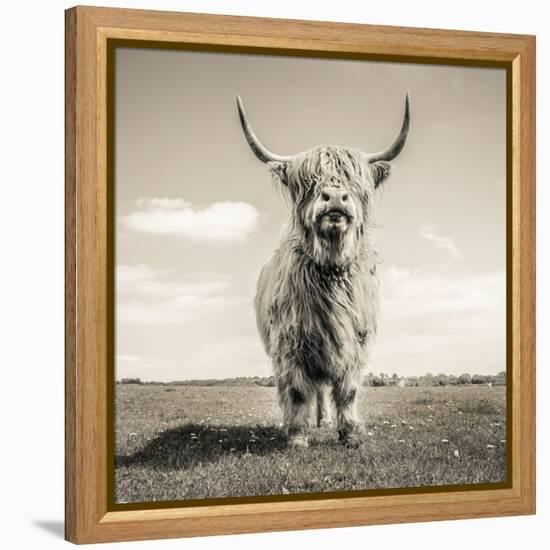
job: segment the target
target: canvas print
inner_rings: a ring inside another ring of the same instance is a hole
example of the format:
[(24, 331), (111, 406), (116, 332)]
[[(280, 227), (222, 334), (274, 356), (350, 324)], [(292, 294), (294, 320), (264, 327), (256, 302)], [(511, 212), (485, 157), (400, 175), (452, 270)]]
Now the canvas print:
[(506, 71), (499, 68), (127, 47), (115, 49), (114, 94), (114, 247), (114, 502), (119, 505), (196, 502), (239, 497), (376, 494), (386, 490), (494, 487), (507, 482), (507, 149)]

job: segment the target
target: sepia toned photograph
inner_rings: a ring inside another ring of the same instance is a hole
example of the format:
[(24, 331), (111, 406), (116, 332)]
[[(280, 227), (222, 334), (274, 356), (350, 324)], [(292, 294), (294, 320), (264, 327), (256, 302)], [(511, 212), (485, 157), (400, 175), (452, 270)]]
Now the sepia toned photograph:
[(225, 498), (333, 494), (378, 494), (384, 490), (496, 487), (509, 481), (508, 453), (507, 132), (507, 82), (504, 68), (126, 47), (117, 47), (114, 62), (114, 453), (114, 501), (118, 504), (186, 502)]

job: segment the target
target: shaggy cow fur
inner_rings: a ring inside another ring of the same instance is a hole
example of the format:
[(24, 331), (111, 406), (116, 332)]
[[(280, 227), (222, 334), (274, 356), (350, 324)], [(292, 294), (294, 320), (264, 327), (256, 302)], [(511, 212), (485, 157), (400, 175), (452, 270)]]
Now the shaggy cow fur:
[[(288, 440), (291, 446), (307, 446), (310, 411), (316, 402), (318, 424), (330, 422), (330, 400), (334, 403), (339, 440), (346, 445), (356, 444), (360, 426), (356, 408), (361, 372), (365, 366), (377, 330), (378, 288), (375, 251), (371, 237), (371, 213), (375, 188), (389, 175), (389, 164), (381, 159), (371, 163), (363, 152), (332, 146), (322, 146), (290, 158), (267, 160), (275, 182), (287, 195), (292, 205), (291, 217), (278, 248), (259, 274), (255, 306), (258, 329), (266, 351), (272, 362)], [(266, 162), (261, 155), (267, 150), (261, 149), (256, 155)], [(251, 147), (263, 147), (249, 140)], [(245, 129), (246, 117), (240, 114)]]

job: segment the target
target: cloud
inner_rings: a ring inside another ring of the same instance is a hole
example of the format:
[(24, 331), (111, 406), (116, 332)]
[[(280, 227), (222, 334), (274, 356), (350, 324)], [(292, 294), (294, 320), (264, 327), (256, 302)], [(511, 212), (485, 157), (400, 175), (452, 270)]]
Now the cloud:
[(128, 356), (117, 356), (116, 367), (116, 379), (127, 377), (138, 377), (144, 380), (157, 380), (168, 381), (192, 379), (225, 378), (244, 376), (270, 376), (272, 372), (269, 362), (257, 335), (240, 334), (222, 338), (218, 337), (209, 341), (200, 341), (188, 343), (181, 343), (177, 350), (177, 354), (164, 355), (160, 353), (149, 355), (137, 361), (130, 361), (123, 359)]
[(174, 279), (174, 270), (157, 270), (143, 264), (135, 265), (117, 265), (116, 275), (117, 292), (122, 296), (136, 296), (156, 299), (171, 298), (180, 300), (194, 296), (201, 296), (212, 295), (226, 291), (230, 285), (230, 277), (209, 272), (198, 272), (186, 274), (181, 280)]
[(250, 234), (256, 230), (259, 218), (259, 214), (255, 207), (245, 202), (219, 202), (211, 204), (203, 208), (196, 207), (182, 199), (158, 198), (147, 199), (141, 198), (136, 201), (137, 209), (129, 214), (121, 217), (121, 223), (127, 230), (131, 231), (156, 235), (170, 235), (186, 237), (194, 241), (209, 242), (241, 242)]
[(449, 262), (453, 262), (462, 258), (462, 253), (451, 238), (436, 235), (434, 225), (425, 225), (420, 228), (419, 234), (422, 238), (433, 244), (435, 248), (443, 250), (447, 254)]
[(368, 370), (414, 374), (446, 372), (456, 374), (464, 372), (496, 372), (506, 369), (506, 276), (504, 270), (478, 274), (466, 273), (455, 274), (390, 266), (380, 272), (381, 296), (378, 339), (373, 351), (372, 363)]
[(235, 335), (230, 338), (219, 338), (185, 347), (181, 356), (186, 359), (180, 360), (178, 373), (174, 375), (181, 379), (210, 377), (215, 378), (223, 378), (241, 376), (268, 376), (272, 374), (268, 358), (255, 331), (252, 335), (245, 334)]
[(178, 279), (172, 270), (156, 270), (144, 264), (136, 265), (118, 265), (116, 273), (117, 305), (117, 322), (156, 324), (185, 323), (197, 320), (241, 304), (246, 300), (241, 296), (231, 293), (231, 279), (227, 276), (206, 272), (192, 273)]
[(504, 270), (484, 274), (470, 275), (466, 274), (452, 275), (444, 273), (402, 268), (391, 266), (381, 272), (381, 281), (384, 304), (383, 314), (391, 318), (413, 318), (429, 315), (447, 315), (467, 313), (499, 307), (504, 305), (505, 293), (505, 274)]

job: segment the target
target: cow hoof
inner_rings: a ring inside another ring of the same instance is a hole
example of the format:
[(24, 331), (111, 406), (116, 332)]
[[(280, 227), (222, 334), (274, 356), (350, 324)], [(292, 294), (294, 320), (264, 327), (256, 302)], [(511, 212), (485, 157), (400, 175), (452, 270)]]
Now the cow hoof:
[(288, 442), (288, 446), (291, 448), (307, 448), (308, 446), (308, 441), (306, 436), (297, 436), (289, 438)]
[(361, 441), (357, 438), (351, 437), (349, 437), (342, 440), (341, 441), (342, 446), (345, 448), (355, 449), (360, 447), (361, 445)]
[(354, 435), (349, 434), (339, 433), (339, 443), (345, 448), (358, 448), (361, 444), (360, 438)]

